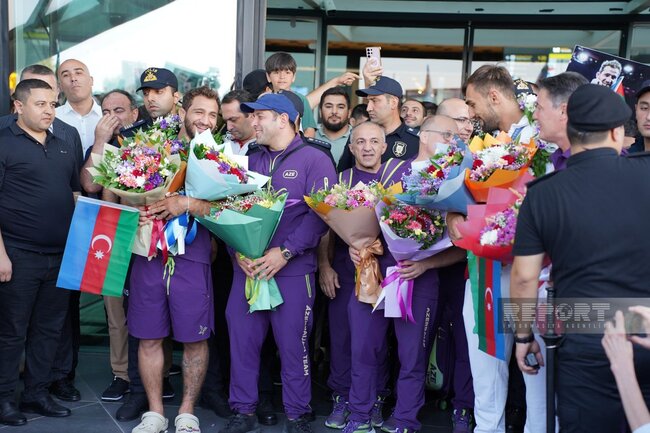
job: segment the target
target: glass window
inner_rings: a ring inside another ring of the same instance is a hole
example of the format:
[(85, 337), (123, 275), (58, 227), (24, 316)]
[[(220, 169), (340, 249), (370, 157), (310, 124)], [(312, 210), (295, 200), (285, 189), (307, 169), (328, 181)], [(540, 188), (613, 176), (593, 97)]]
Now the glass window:
[(94, 80), (94, 92), (98, 94), (118, 87), (134, 93), (138, 86), (141, 72), (149, 66), (167, 67), (178, 75), (180, 91), (205, 84), (217, 89), (222, 96), (230, 87), (234, 79), (237, 18), (237, 0), (222, 0), (218, 2), (207, 2), (199, 0), (150, 0), (145, 2), (81, 0), (59, 0), (37, 1), (10, 0), (13, 30), (11, 43), (15, 45), (15, 68), (19, 73), (27, 64), (42, 63), (54, 69), (64, 60), (74, 58), (86, 63)]
[(633, 27), (630, 54), (629, 52), (630, 59), (643, 63), (650, 63), (650, 24), (638, 24)]
[(618, 55), (621, 31), (607, 30), (586, 31), (576, 30), (548, 30), (476, 29), (474, 35), (473, 61), (471, 67), (472, 72), (485, 63), (503, 62), (513, 76), (534, 82), (541, 78), (558, 74), (565, 71), (575, 45), (579, 45)]

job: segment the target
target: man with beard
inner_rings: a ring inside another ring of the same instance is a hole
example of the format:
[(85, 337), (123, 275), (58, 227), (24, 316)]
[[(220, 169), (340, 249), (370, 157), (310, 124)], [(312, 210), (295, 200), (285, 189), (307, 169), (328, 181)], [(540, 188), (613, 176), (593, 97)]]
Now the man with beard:
[(402, 105), (400, 111), (400, 115), (406, 125), (412, 128), (416, 129), (420, 127), (423, 121), (426, 116), (426, 108), (422, 102), (414, 99), (407, 99)]
[[(165, 265), (160, 255), (149, 261), (146, 257), (134, 256), (130, 278), (130, 294), (128, 316), (129, 333), (140, 339), (138, 356), (140, 373), (149, 403), (149, 411), (142, 414), (142, 422), (133, 429), (133, 433), (156, 433), (167, 429), (168, 422), (164, 415), (162, 389), (164, 356), (163, 349), (163, 340), (173, 334), (173, 338), (184, 344), (183, 359), (183, 398), (175, 424), (177, 432), (199, 431), (199, 419), (193, 415), (195, 402), (199, 394), (208, 366), (208, 350), (207, 341), (213, 328), (214, 318), (211, 271), (211, 244), (209, 232), (199, 224), (194, 242), (186, 246), (186, 254), (174, 256), (175, 268), (168, 287), (161, 274)], [(200, 87), (189, 91), (184, 97), (180, 113), (182, 124), (179, 139), (189, 141), (197, 134), (207, 130), (213, 131), (216, 127), (219, 109), (218, 94), (207, 87)], [(143, 214), (150, 219), (170, 219), (185, 213), (204, 216), (210, 212), (209, 202), (176, 194), (172, 195), (153, 204)]]
[(319, 106), (322, 123), (320, 127), (316, 130), (315, 138), (330, 143), (332, 156), (337, 165), (350, 136), (351, 128), (349, 124), (350, 112), (350, 99), (348, 94), (344, 88), (340, 87), (334, 87), (325, 91), (321, 98)]

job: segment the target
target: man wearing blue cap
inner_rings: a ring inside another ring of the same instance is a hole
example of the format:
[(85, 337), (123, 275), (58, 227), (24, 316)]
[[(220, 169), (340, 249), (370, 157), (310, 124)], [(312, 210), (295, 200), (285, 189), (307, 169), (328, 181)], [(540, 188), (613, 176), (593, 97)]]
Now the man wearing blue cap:
[[(316, 249), (328, 226), (304, 203), (303, 196), (336, 181), (335, 169), (326, 144), (306, 139), (296, 133), (294, 122), (298, 113), (289, 99), (282, 94), (265, 94), (253, 103), (241, 103), (241, 111), (254, 114), (253, 126), (256, 132), (257, 143), (249, 152), (249, 169), (271, 177), (270, 183), (276, 191), (283, 189), (288, 193), (288, 200), (295, 203), (286, 207), (266, 253), (257, 260), (240, 259), (237, 253), (233, 253), (234, 277), (226, 311), (231, 345), (231, 367), (230, 404), (235, 414), (220, 433), (243, 433), (260, 430), (255, 413), (258, 398), (257, 387), (260, 363), (260, 349), (271, 324), (281, 358), (284, 408), (288, 419), (284, 430), (289, 433), (310, 432), (311, 427), (305, 415), (310, 414), (311, 387), (308, 338), (312, 325), (312, 309), (315, 293)], [(246, 276), (275, 279), (285, 302), (272, 311), (257, 311), (250, 314), (244, 291)]]
[[(612, 318), (617, 308), (610, 303), (616, 298), (649, 298), (650, 266), (630, 267), (630, 257), (643, 264), (650, 260), (650, 240), (647, 229), (647, 216), (650, 212), (650, 158), (644, 153), (628, 157), (619, 157), (624, 141), (624, 124), (633, 114), (623, 99), (609, 88), (592, 84), (584, 84), (569, 97), (567, 108), (567, 134), (572, 147), (566, 170), (554, 172), (530, 184), (519, 212), (513, 253), (515, 257), (511, 275), (511, 296), (514, 301), (536, 299), (539, 273), (546, 255), (553, 263), (551, 275), (558, 298), (564, 298), (569, 311), (574, 304), (565, 298), (594, 298), (581, 301), (586, 306), (604, 302), (610, 309), (600, 311), (606, 321)], [(564, 340), (557, 350), (557, 406), (561, 432), (613, 432), (625, 430), (625, 415), (607, 357), (601, 345), (603, 318), (590, 314), (564, 326)], [(523, 361), (528, 353), (534, 354), (541, 365), (544, 361), (541, 351), (531, 332), (531, 323), (520, 319), (516, 328), (516, 358), (520, 369), (527, 374), (538, 374), (536, 370)], [(634, 358), (638, 379), (646, 404), (650, 403), (650, 351), (635, 349)], [(581, 332), (575, 324), (591, 321), (590, 331)]]
[[(357, 96), (366, 97), (368, 101), (367, 110), (370, 116), (370, 121), (378, 124), (383, 127), (386, 132), (387, 149), (382, 156), (382, 163), (391, 158), (407, 160), (416, 156), (418, 152), (419, 140), (417, 130), (407, 126), (400, 117), (400, 103), (403, 93), (401, 85), (394, 79), (384, 76), (380, 76), (375, 79), (374, 84), (365, 89), (360, 89), (356, 91)], [(354, 158), (346, 146), (339, 162), (338, 169), (340, 171), (350, 168), (354, 165)], [(366, 76), (366, 83), (370, 82)]]

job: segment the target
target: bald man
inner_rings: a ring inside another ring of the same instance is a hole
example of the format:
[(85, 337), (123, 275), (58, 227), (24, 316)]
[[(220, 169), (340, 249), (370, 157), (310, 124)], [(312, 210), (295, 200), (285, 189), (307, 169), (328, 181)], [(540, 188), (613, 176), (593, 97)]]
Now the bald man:
[(438, 107), (437, 114), (447, 116), (451, 118), (455, 121), (458, 130), (457, 134), (464, 142), (468, 142), (473, 132), (473, 125), (470, 117), (469, 108), (463, 99), (457, 98), (449, 98), (442, 101)]

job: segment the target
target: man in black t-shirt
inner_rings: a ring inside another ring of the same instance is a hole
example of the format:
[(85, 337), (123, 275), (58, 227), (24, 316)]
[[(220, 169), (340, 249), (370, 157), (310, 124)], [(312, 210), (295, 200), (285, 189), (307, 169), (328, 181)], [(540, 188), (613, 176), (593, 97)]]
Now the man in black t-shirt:
[[(515, 300), (536, 299), (539, 273), (546, 253), (552, 261), (552, 279), (558, 298), (593, 298), (592, 302), (607, 303), (616, 298), (650, 298), (650, 234), (647, 230), (647, 217), (650, 213), (650, 158), (644, 155), (627, 158), (619, 156), (623, 145), (624, 133), (623, 125), (632, 113), (623, 99), (606, 87), (588, 84), (578, 88), (569, 99), (567, 107), (568, 122), (567, 133), (572, 147), (566, 170), (553, 173), (531, 183), (518, 217), (511, 282), (511, 295)], [(557, 393), (560, 430), (570, 432), (619, 431), (625, 419), (615, 382), (601, 344), (602, 328), (599, 334), (578, 333), (565, 324), (565, 339), (558, 351)], [(536, 370), (525, 363), (524, 358), (529, 353), (534, 353), (539, 361), (543, 360), (539, 347), (526, 327), (530, 324), (522, 322), (518, 324), (516, 339), (516, 354), (518, 365), (524, 373), (535, 374)], [(639, 382), (647, 403), (650, 402), (650, 352), (639, 350), (634, 355)], [(610, 318), (614, 311), (606, 311), (605, 318)], [(605, 323), (601, 319), (592, 325)], [(629, 260), (634, 257), (635, 267)]]

